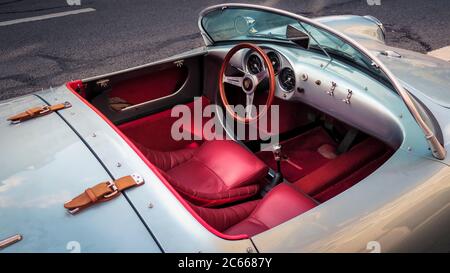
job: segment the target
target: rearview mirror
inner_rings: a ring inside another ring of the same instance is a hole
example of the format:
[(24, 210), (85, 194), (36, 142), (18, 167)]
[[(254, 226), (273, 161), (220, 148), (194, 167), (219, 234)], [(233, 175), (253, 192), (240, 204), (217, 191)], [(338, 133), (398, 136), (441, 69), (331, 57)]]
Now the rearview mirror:
[(287, 39), (294, 42), (300, 46), (306, 49), (309, 45), (309, 36), (304, 32), (291, 25), (287, 25), (286, 31), (286, 35)]

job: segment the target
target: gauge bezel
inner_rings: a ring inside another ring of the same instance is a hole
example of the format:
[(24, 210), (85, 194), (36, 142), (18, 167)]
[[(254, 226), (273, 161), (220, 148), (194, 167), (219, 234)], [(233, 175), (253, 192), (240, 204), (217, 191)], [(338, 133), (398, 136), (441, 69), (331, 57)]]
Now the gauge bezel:
[(263, 60), (259, 54), (253, 52), (249, 54), (248, 55), (245, 59), (244, 64), (245, 70), (253, 75), (257, 74), (258, 73), (253, 73), (249, 68), (249, 64), (248, 66), (249, 61), (252, 56), (256, 56), (260, 62), (261, 64), (261, 71), (266, 70), (264, 64)]
[[(294, 91), (297, 84), (297, 81), (295, 72), (291, 67), (287, 66), (285, 67), (283, 67), (280, 71), (278, 77), (277, 77), (280, 88), (284, 91), (290, 93)], [(288, 69), (292, 72), (294, 81), (294, 83), (291, 89), (286, 89), (281, 81), (282, 72), (287, 69)]]
[(269, 54), (274, 54), (278, 61), (279, 66), (277, 70), (276, 70), (274, 66), (275, 75), (278, 75), (280, 72), (284, 67), (282, 65), (282, 59), (279, 54), (275, 51), (274, 50), (270, 50), (266, 52), (267, 56), (268, 54), (269, 60), (270, 58)]

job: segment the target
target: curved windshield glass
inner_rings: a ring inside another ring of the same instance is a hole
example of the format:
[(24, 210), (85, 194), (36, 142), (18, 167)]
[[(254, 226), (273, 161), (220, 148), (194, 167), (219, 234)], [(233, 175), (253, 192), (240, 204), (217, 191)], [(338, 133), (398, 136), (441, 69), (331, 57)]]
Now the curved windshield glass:
[(243, 7), (231, 7), (227, 8), (214, 10), (206, 14), (201, 20), (201, 24), (203, 28), (213, 42), (220, 42), (237, 40), (271, 40), (282, 41), (294, 44), (287, 35), (287, 26), (291, 26), (309, 36), (309, 41), (308, 50), (314, 50), (325, 53), (327, 56), (351, 63), (373, 77), (390, 87), (391, 85), (384, 74), (377, 67), (373, 65), (371, 59), (335, 35), (307, 23), (298, 21), (298, 19), (277, 13), (264, 10), (260, 10)]
[(243, 8), (228, 8), (224, 9), (219, 9), (210, 12), (203, 17), (201, 22), (203, 27), (211, 39), (215, 42), (234, 40), (241, 40), (261, 38), (262, 34), (272, 35), (268, 37), (270, 38), (286, 39), (286, 26), (290, 24), (294, 24), (298, 21), (289, 17), (265, 11)]

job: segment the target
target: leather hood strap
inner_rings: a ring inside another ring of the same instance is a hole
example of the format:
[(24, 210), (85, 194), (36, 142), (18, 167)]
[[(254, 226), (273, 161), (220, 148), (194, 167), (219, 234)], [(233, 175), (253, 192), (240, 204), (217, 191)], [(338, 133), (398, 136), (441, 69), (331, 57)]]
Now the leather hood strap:
[(76, 213), (94, 204), (108, 201), (120, 195), (121, 192), (129, 188), (142, 185), (145, 181), (138, 175), (135, 174), (127, 176), (118, 179), (114, 181), (102, 182), (90, 188), (88, 188), (81, 194), (65, 203), (64, 206), (72, 214)]
[(12, 116), (7, 119), (13, 123), (17, 123), (37, 117), (43, 116), (51, 113), (55, 111), (61, 110), (66, 108), (70, 108), (72, 106), (69, 102), (65, 102), (63, 103), (47, 106), (42, 106), (30, 108), (25, 111), (18, 114)]

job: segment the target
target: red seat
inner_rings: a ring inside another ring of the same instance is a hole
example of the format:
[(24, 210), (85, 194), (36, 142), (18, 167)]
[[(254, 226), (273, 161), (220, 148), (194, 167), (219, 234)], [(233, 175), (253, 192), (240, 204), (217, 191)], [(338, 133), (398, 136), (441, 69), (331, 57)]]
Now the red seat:
[(347, 177), (373, 160), (385, 154), (388, 149), (385, 144), (378, 140), (373, 138), (369, 138), (354, 146), (352, 149), (323, 165), (306, 176), (292, 183), (303, 192), (314, 197), (338, 182)]
[(317, 203), (287, 183), (282, 183), (273, 188), (262, 200), (251, 201), (225, 208), (205, 208), (196, 206), (192, 206), (195, 211), (213, 227), (226, 234), (233, 235), (245, 234), (249, 236), (252, 236), (274, 227), (315, 207)]
[(175, 151), (165, 152), (150, 150), (141, 145), (137, 145), (147, 158), (157, 167), (162, 170), (167, 179), (175, 189), (187, 199), (195, 204), (205, 206), (212, 206), (219, 205), (244, 199), (255, 195), (259, 190), (260, 185), (258, 183), (264, 178), (268, 171), (268, 168), (262, 161), (235, 142), (227, 140), (216, 140), (203, 143), (200, 147), (192, 149), (184, 149)]

